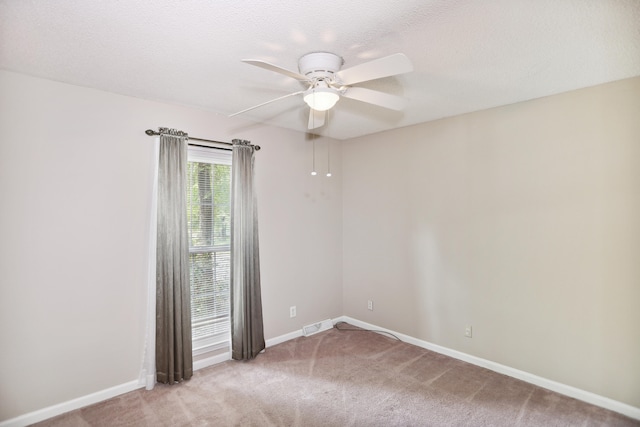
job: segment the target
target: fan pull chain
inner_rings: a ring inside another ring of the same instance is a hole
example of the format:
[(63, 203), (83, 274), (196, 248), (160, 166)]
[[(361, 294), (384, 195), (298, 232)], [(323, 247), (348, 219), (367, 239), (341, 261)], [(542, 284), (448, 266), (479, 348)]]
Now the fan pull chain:
[(326, 113), (326, 117), (327, 139), (327, 171), (326, 175), (327, 177), (331, 177), (332, 176), (331, 171), (331, 165), (330, 148), (331, 144), (329, 134), (329, 121), (330, 113), (328, 110)]
[(312, 152), (312, 170), (311, 174), (312, 176), (316, 176), (317, 174), (315, 164), (316, 166), (315, 155), (316, 151), (315, 144), (316, 146), (315, 138), (312, 138), (312, 147), (313, 145)]
[[(316, 136), (312, 135), (312, 162), (313, 162), (312, 166), (312, 170), (311, 175), (313, 176), (317, 176), (316, 167), (315, 155), (316, 151), (315, 146), (316, 145), (315, 141), (315, 137)], [(315, 114), (313, 114), (313, 111), (310, 111), (312, 122), (313, 128), (315, 128)]]

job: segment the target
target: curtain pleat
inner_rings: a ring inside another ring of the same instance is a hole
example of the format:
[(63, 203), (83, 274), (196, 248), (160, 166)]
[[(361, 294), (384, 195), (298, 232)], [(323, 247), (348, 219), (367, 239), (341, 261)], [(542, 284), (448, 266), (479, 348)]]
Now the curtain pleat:
[(248, 141), (234, 140), (232, 165), (231, 236), (231, 316), (232, 358), (238, 360), (252, 359), (265, 349), (261, 296), (258, 235), (257, 199), (254, 186), (254, 147), (249, 145)]
[(156, 276), (157, 280), (156, 293), (156, 369), (157, 381), (170, 384), (191, 378), (193, 371), (191, 329), (190, 290), (188, 248), (188, 234), (186, 212), (187, 139), (185, 133), (167, 129), (160, 129), (160, 150), (159, 155), (157, 213), (158, 211)]

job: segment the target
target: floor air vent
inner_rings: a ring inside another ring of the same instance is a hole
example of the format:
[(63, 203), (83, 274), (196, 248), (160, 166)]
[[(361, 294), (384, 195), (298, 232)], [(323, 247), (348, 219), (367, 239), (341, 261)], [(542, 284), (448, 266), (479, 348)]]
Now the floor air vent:
[(333, 328), (333, 325), (331, 319), (327, 319), (320, 322), (309, 325), (303, 327), (303, 336), (309, 336), (314, 334), (320, 332)]

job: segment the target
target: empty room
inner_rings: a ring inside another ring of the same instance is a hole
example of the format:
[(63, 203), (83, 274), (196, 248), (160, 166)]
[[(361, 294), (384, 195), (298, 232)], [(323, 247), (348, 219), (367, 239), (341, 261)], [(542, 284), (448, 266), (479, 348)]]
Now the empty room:
[(640, 4), (638, 0), (487, 0), (328, 1), (0, 0), (0, 426), (270, 425), (275, 426), (625, 426), (640, 425)]

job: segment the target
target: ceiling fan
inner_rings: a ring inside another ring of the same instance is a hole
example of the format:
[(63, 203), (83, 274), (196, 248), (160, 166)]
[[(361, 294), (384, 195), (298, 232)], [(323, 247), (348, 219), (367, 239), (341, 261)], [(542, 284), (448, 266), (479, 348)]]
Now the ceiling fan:
[(414, 71), (412, 64), (405, 54), (399, 53), (370, 61), (342, 70), (343, 58), (335, 54), (327, 52), (312, 52), (301, 57), (298, 62), (299, 72), (294, 72), (264, 61), (250, 59), (242, 60), (243, 62), (285, 75), (301, 82), (307, 89), (285, 95), (251, 107), (230, 115), (234, 116), (292, 96), (302, 95), (305, 102), (310, 108), (308, 129), (320, 128), (325, 122), (326, 111), (332, 108), (341, 97), (352, 99), (390, 109), (400, 111), (406, 106), (407, 100), (402, 97), (366, 88), (352, 86), (359, 83)]

